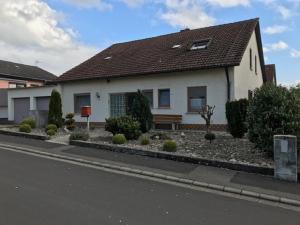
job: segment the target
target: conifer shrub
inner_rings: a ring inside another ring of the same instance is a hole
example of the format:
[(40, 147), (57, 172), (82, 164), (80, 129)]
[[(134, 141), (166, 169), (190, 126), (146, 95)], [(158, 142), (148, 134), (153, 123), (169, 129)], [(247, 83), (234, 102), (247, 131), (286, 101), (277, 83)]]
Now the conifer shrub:
[(63, 123), (62, 112), (62, 108), (61, 97), (60, 93), (56, 90), (53, 90), (51, 94), (49, 105), (48, 120), (48, 124), (54, 124), (58, 127), (61, 127)]

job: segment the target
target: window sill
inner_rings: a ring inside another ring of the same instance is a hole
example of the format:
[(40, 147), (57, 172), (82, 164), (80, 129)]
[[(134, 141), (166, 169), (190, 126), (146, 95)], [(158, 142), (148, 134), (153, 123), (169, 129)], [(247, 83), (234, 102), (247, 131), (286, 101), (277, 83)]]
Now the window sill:
[(198, 112), (187, 112), (184, 114), (188, 114), (195, 115), (200, 113)]
[(169, 106), (160, 106), (156, 109), (171, 109), (171, 107)]

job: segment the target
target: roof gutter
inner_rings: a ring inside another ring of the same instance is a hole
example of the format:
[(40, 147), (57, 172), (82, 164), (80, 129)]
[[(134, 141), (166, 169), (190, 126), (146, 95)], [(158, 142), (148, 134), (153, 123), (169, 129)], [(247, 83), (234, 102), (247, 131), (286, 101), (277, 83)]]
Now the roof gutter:
[(231, 85), (229, 75), (229, 71), (228, 67), (225, 67), (225, 72), (227, 83), (227, 101), (229, 102), (231, 99)]

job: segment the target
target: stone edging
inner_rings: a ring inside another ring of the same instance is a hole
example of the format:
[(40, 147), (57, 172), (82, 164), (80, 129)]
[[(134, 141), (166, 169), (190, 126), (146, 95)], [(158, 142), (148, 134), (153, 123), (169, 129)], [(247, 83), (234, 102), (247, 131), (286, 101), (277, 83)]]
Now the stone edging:
[(94, 148), (116, 152), (131, 154), (163, 159), (176, 161), (203, 165), (217, 167), (225, 168), (238, 171), (242, 171), (250, 173), (256, 173), (266, 175), (274, 175), (274, 169), (269, 167), (263, 167), (251, 165), (230, 162), (226, 161), (218, 160), (212, 160), (203, 158), (181, 155), (182, 154), (171, 153), (160, 151), (155, 151), (139, 149), (131, 148), (123, 146), (117, 145), (102, 144), (83, 141), (72, 140), (69, 144), (82, 147), (87, 147)]
[(174, 177), (176, 176), (170, 176), (137, 169), (133, 169), (128, 167), (113, 165), (112, 164), (95, 162), (78, 158), (76, 158), (50, 153), (34, 150), (28, 149), (21, 147), (5, 145), (0, 144), (0, 146), (14, 149), (21, 151), (45, 156), (65, 160), (67, 160), (92, 166), (96, 166), (100, 168), (107, 169), (139, 175), (158, 179), (167, 181), (174, 182), (181, 184), (218, 191), (226, 193), (234, 194), (252, 198), (274, 202), (281, 203), (292, 206), (300, 207), (300, 201), (295, 199), (291, 199), (282, 197), (255, 192), (249, 191), (242, 189), (219, 185), (202, 182), (189, 179)]
[(0, 134), (15, 136), (28, 138), (32, 139), (43, 140), (49, 140), (49, 137), (48, 136), (35, 134), (30, 133), (26, 133), (13, 131), (9, 131), (0, 129)]

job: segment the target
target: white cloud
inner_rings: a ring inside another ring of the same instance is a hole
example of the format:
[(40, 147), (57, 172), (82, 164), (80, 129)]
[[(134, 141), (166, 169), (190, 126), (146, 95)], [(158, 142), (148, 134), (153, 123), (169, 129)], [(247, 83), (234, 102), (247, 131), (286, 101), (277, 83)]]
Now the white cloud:
[(288, 44), (282, 41), (280, 41), (271, 45), (271, 49), (274, 51), (279, 51), (288, 49)]
[(288, 8), (282, 5), (277, 5), (275, 8), (279, 13), (281, 15), (283, 19), (287, 19), (291, 17), (292, 15), (292, 11)]
[[(258, 0), (263, 3), (267, 6), (271, 8), (281, 16), (281, 18), (285, 20), (291, 18), (294, 14), (293, 8), (289, 7), (291, 6), (287, 7), (287, 5), (288, 1), (270, 0)], [(289, 0), (292, 1), (299, 1), (297, 0)]]
[(76, 7), (81, 8), (96, 8), (100, 10), (103, 10), (112, 9), (112, 5), (101, 0), (62, 0), (65, 2), (69, 4), (75, 5)]
[(218, 6), (223, 7), (228, 7), (245, 6), (250, 6), (251, 1), (249, 0), (206, 0), (209, 4)]
[(40, 0), (9, 0), (11, 1), (0, 0), (1, 5), (0, 12), (0, 58), (2, 59), (29, 64), (35, 64), (58, 75), (76, 65), (96, 53), (96, 49), (78, 42), (74, 37), (75, 32), (72, 29), (59, 26), (60, 15), (54, 10), (50, 8), (48, 4)]
[(287, 26), (279, 25), (273, 25), (275, 26), (270, 26), (265, 28), (263, 31), (264, 33), (269, 34), (271, 35), (276, 34), (282, 33), (288, 30), (288, 27)]
[(197, 2), (186, 0), (181, 1), (179, 0), (166, 0), (165, 5), (167, 9), (168, 10), (161, 15), (161, 19), (162, 19), (174, 27), (187, 27), (192, 29), (197, 28), (209, 26), (214, 24), (215, 23), (215, 19), (207, 14), (206, 13), (197, 3)]
[(295, 49), (292, 49), (290, 52), (290, 56), (293, 58), (300, 58), (300, 51)]

